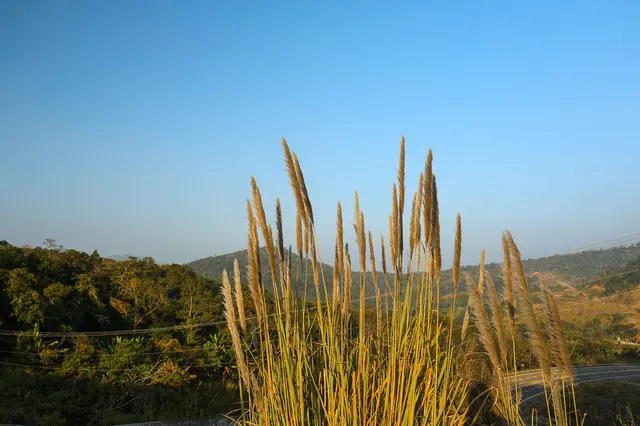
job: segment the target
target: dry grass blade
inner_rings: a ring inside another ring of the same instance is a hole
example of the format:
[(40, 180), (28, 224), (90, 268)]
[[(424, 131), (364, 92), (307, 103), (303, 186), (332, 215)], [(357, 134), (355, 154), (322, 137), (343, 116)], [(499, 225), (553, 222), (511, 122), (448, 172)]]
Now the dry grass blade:
[(454, 250), (453, 267), (452, 272), (453, 274), (454, 292), (456, 292), (458, 288), (460, 271), (461, 253), (462, 234), (461, 231), (461, 217), (458, 212), (456, 220), (456, 231), (454, 245)]
[(305, 226), (304, 229), (304, 252), (306, 257), (308, 258), (310, 245), (311, 234), (309, 226)]
[(423, 191), (423, 210), (424, 244), (428, 246), (431, 242), (431, 217), (432, 195), (432, 167), (433, 155), (431, 150), (429, 150), (425, 164)]
[(506, 230), (505, 234), (508, 241), (513, 263), (515, 267), (521, 298), (518, 302), (522, 305), (523, 321), (529, 332), (529, 340), (533, 351), (540, 364), (544, 379), (547, 383), (551, 383), (551, 371), (549, 357), (545, 346), (541, 329), (534, 310), (524, 271), (520, 252), (510, 233)]
[(342, 268), (339, 262), (338, 253), (338, 248), (337, 244), (334, 253), (334, 262), (332, 282), (332, 307), (334, 312), (337, 311), (338, 304), (339, 304), (341, 288), (340, 285), (340, 272)]
[(491, 320), (495, 333), (496, 338), (500, 351), (500, 358), (505, 366), (506, 368), (507, 358), (507, 345), (506, 332), (505, 332), (503, 320), (500, 308), (500, 304), (493, 279), (490, 273), (485, 270), (485, 274), (489, 292), (489, 296), (491, 315)]
[(282, 144), (284, 152), (286, 169), (289, 179), (290, 186), (291, 186), (296, 204), (297, 211), (304, 211), (304, 202), (302, 193), (298, 178), (296, 167), (294, 163), (293, 157), (286, 141), (283, 137), (282, 139)]
[(340, 202), (338, 202), (337, 207), (336, 232), (336, 241), (337, 259), (337, 263), (340, 267), (339, 273), (341, 273), (342, 269), (344, 266), (344, 246), (343, 225), (342, 208)]
[(345, 268), (343, 273), (345, 290), (344, 293), (344, 298), (341, 302), (343, 315), (346, 319), (349, 313), (351, 308), (352, 294), (352, 273), (351, 262), (349, 253), (348, 248), (348, 243), (345, 246)]
[(373, 239), (371, 231), (370, 230), (368, 234), (369, 240), (369, 252), (371, 265), (372, 277), (376, 295), (376, 329), (377, 335), (381, 335), (382, 331), (382, 309), (380, 297), (380, 292), (378, 282), (376, 264)]
[(564, 327), (556, 300), (549, 288), (545, 280), (540, 277), (540, 283), (544, 294), (545, 308), (547, 312), (548, 320), (550, 328), (548, 333), (553, 337), (556, 342), (559, 357), (565, 369), (570, 376), (572, 376), (572, 365), (566, 339)]
[(242, 380), (246, 388), (249, 389), (251, 385), (248, 367), (246, 363), (241, 344), (240, 337), (236, 322), (236, 315), (234, 310), (234, 306), (231, 289), (226, 270), (223, 270), (223, 287), (222, 285), (223, 300), (225, 311), (224, 313), (231, 336), (238, 369)]
[(245, 310), (244, 303), (244, 297), (242, 291), (240, 272), (238, 264), (237, 259), (234, 259), (234, 277), (235, 291), (235, 295), (240, 323), (243, 332), (246, 332), (247, 325), (246, 320)]
[(418, 188), (416, 191), (417, 196), (416, 201), (415, 223), (414, 238), (414, 251), (417, 247), (418, 251), (420, 249), (421, 233), (421, 216), (423, 207), (422, 203), (423, 191), (423, 184), (424, 176), (421, 172), (418, 183)]
[(303, 257), (303, 243), (302, 220), (302, 215), (299, 209), (296, 213), (296, 245), (298, 252), (298, 254), (301, 261)]
[(400, 214), (404, 214), (405, 192), (405, 139), (402, 135), (400, 145), (399, 163), (398, 172), (398, 178), (399, 200), (399, 210)]
[(386, 279), (387, 272), (386, 253), (384, 239), (384, 235), (381, 234), (380, 238), (381, 248), (381, 265), (383, 273)]
[(515, 304), (515, 299), (513, 283), (513, 275), (509, 242), (505, 233), (502, 234), (503, 257), (503, 265), (504, 287), (504, 295), (507, 306), (509, 320), (509, 324), (512, 335), (514, 331), (516, 309)]
[(484, 280), (485, 266), (484, 268), (485, 262), (486, 252), (484, 249), (481, 251), (480, 264), (479, 273), (478, 288), (481, 296), (483, 296), (484, 292)]
[[(470, 298), (467, 303), (467, 307), (463, 318), (463, 322), (461, 330), (461, 340), (464, 341), (467, 335), (469, 327), (470, 322), (471, 304), (472, 302)], [(484, 292), (484, 268), (485, 250), (481, 251), (480, 266), (480, 274), (478, 283), (477, 288), (481, 299)], [(458, 268), (458, 275), (459, 273), (459, 266)]]
[(432, 244), (434, 255), (435, 279), (439, 282), (442, 263), (440, 241), (439, 207), (438, 200), (436, 178), (434, 174), (432, 177), (432, 207), (431, 211), (432, 229), (431, 233), (432, 237)]
[(302, 259), (303, 245), (302, 221), (306, 216), (305, 205), (296, 167), (294, 163), (293, 157), (286, 141), (283, 137), (282, 140), (282, 146), (284, 151), (285, 163), (290, 185), (293, 193), (296, 205), (296, 245), (300, 259)]
[(397, 228), (397, 239), (396, 239), (398, 246), (397, 253), (398, 259), (399, 257), (400, 268), (402, 268), (403, 246), (404, 231), (403, 230), (403, 219), (405, 199), (405, 141), (404, 136), (401, 137), (398, 172), (398, 197)]
[(377, 274), (375, 260), (374, 246), (373, 239), (371, 231), (370, 230), (368, 234), (369, 240), (369, 253), (371, 265), (372, 275), (373, 273), (372, 279), (375, 286), (377, 287), (378, 283), (377, 280)]
[(360, 268), (361, 274), (366, 273), (366, 236), (364, 228), (364, 218), (362, 213), (359, 207), (359, 199), (358, 194), (359, 193), (355, 192), (355, 215), (354, 219), (357, 242), (359, 252)]
[(262, 294), (261, 290), (262, 284), (261, 270), (259, 252), (259, 247), (258, 236), (255, 219), (253, 213), (251, 202), (247, 199), (247, 212), (249, 224), (248, 241), (248, 264), (249, 288), (259, 321), (261, 321), (264, 311), (262, 303)]
[(300, 187), (300, 191), (303, 198), (307, 220), (307, 227), (314, 223), (314, 220), (312, 206), (309, 197), (304, 177), (296, 154), (292, 153), (296, 171), (298, 179), (298, 183)]
[[(269, 257), (270, 267), (272, 277), (272, 281), (275, 287), (278, 281), (277, 278), (277, 273), (275, 252), (273, 240), (269, 225), (267, 224), (265, 212), (259, 188), (254, 177), (251, 177), (251, 181), (253, 196), (253, 204), (256, 216), (257, 216), (257, 223), (261, 229)], [(257, 248), (259, 251), (259, 244)], [(257, 254), (259, 258), (259, 253), (257, 253)]]
[(488, 320), (486, 314), (480, 293), (473, 280), (470, 274), (466, 272), (465, 276), (469, 292), (469, 299), (471, 310), (474, 316), (476, 328), (478, 329), (480, 339), (487, 353), (493, 369), (496, 374), (500, 367), (497, 344), (492, 330)]
[(392, 195), (392, 214), (390, 220), (390, 236), (391, 240), (390, 245), (392, 265), (395, 271), (397, 269), (397, 265), (398, 261), (399, 253), (398, 249), (400, 245), (399, 240), (400, 237), (398, 227), (399, 221), (398, 200), (397, 189), (395, 184), (393, 184)]
[(282, 211), (279, 197), (276, 200), (276, 224), (278, 237), (278, 248), (280, 259), (281, 266), (285, 263), (284, 243), (283, 231), (282, 216)]
[(413, 257), (413, 253), (415, 248), (416, 242), (416, 215), (417, 209), (416, 211), (417, 194), (414, 194), (412, 201), (411, 216), (410, 224), (409, 243), (409, 248), (410, 252), (409, 259), (411, 260)]

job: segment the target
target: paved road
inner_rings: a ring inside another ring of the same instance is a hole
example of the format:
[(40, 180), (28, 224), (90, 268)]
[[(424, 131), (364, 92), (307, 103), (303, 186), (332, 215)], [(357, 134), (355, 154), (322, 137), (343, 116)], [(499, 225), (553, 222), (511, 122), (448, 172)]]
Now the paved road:
[[(636, 380), (640, 381), (640, 364), (607, 364), (583, 366), (573, 366), (574, 382), (575, 386), (585, 383), (607, 380)], [(544, 395), (541, 373), (539, 369), (518, 374), (517, 380), (518, 386), (521, 390), (521, 405), (531, 401), (540, 396)]]

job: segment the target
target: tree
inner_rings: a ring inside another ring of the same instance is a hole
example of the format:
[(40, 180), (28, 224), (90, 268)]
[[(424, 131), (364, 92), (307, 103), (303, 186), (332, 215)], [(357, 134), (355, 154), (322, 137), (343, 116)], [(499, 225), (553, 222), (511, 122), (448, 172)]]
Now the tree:
[(58, 244), (56, 240), (53, 238), (46, 238), (43, 242), (44, 247), (50, 250), (54, 251), (59, 252), (63, 251), (63, 246)]
[(135, 329), (144, 323), (152, 320), (152, 316), (167, 302), (167, 289), (162, 285), (160, 269), (153, 260), (146, 258), (142, 260), (133, 259), (121, 262), (117, 262), (115, 283), (118, 297), (110, 297), (110, 305), (118, 311), (121, 315), (130, 320)]
[[(179, 319), (183, 320), (184, 324), (189, 326), (213, 321), (216, 314), (214, 296), (205, 279), (201, 277), (192, 276), (183, 281), (180, 290), (180, 296), (178, 300), (179, 308), (177, 315)], [(193, 328), (189, 328), (186, 333), (187, 339), (187, 344), (194, 344), (197, 330)]]
[(18, 321), (30, 326), (34, 325), (43, 321), (44, 317), (42, 299), (40, 294), (37, 290), (37, 278), (25, 268), (20, 268), (9, 271), (7, 285), (5, 293), (9, 296), (14, 315)]

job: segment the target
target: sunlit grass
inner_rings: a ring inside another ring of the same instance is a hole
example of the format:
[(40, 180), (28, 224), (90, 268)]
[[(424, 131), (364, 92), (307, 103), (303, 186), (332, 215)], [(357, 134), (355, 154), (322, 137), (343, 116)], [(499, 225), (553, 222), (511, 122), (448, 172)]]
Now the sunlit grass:
[[(405, 227), (405, 140), (401, 140), (397, 183), (393, 186), (388, 238), (381, 238), (377, 253), (356, 193), (353, 219), (357, 242), (353, 255), (344, 243), (342, 206), (338, 204), (333, 278), (324, 276), (315, 232), (313, 211), (298, 158), (283, 139), (286, 166), (296, 205), (296, 250), (305, 260), (305, 286), (314, 286), (315, 300), (296, 300), (292, 285), (291, 252), (284, 249), (280, 205), (277, 201), (275, 236), (267, 222), (259, 187), (252, 178), (252, 202), (248, 202), (248, 285), (255, 310), (255, 319), (245, 319), (237, 266), (234, 272), (234, 290), (225, 271), (223, 292), (229, 329), (231, 333), (241, 382), (248, 398), (240, 419), (248, 424), (271, 425), (456, 425), (498, 423), (522, 426), (532, 414), (520, 412), (516, 369), (515, 318), (518, 314), (527, 329), (529, 344), (539, 363), (546, 388), (546, 413), (541, 413), (547, 422), (560, 425), (581, 423), (565, 379), (553, 377), (550, 369), (556, 365), (570, 377), (571, 370), (563, 328), (552, 293), (544, 292), (548, 316), (544, 330), (533, 308), (517, 245), (508, 231), (503, 235), (505, 294), (499, 295), (483, 264), (477, 285), (469, 274), (465, 278), (469, 301), (462, 331), (453, 319), (460, 280), (461, 222), (459, 215), (455, 232), (453, 304), (449, 299), (441, 310), (440, 279), (441, 259), (437, 186), (430, 150), (416, 192), (412, 198), (409, 227)], [(267, 248), (274, 300), (268, 303), (263, 287), (259, 251), (261, 243)], [(374, 285), (375, 299), (372, 313), (368, 314), (367, 285)], [(384, 282), (377, 282), (376, 259), (381, 259)], [(351, 278), (354, 264), (360, 268), (357, 283)], [(372, 272), (373, 284), (367, 282), (366, 272)]]

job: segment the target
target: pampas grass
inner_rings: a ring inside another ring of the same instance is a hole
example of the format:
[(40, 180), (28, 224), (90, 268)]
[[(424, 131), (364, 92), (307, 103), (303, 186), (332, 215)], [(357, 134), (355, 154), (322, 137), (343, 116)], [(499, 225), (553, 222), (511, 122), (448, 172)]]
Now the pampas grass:
[[(380, 256), (385, 288), (383, 293), (379, 287), (373, 235), (367, 230), (357, 191), (354, 198), (354, 225), (359, 269), (357, 294), (354, 299), (352, 260), (344, 238), (342, 204), (337, 205), (333, 276), (325, 278), (320, 258), (312, 206), (300, 162), (283, 138), (284, 162), (296, 207), (296, 246), (304, 269), (304, 299), (294, 301), (291, 295), (291, 247), (285, 259), (281, 202), (276, 199), (276, 237), (267, 223), (258, 183), (251, 179), (252, 201), (247, 201), (248, 231), (248, 286), (256, 311), (256, 333), (260, 346), (244, 344), (240, 332), (247, 328), (238, 264), (234, 264), (235, 303), (225, 270), (222, 290), (226, 317), (242, 386), (248, 395), (249, 405), (243, 410), (242, 421), (249, 425), (442, 425), (459, 426), (478, 423), (484, 414), (491, 413), (507, 424), (525, 424), (518, 405), (518, 392), (512, 389), (512, 373), (507, 361), (508, 342), (503, 315), (508, 317), (514, 354), (515, 312), (511, 265), (515, 265), (523, 321), (529, 333), (529, 341), (540, 363), (546, 383), (552, 384), (550, 354), (559, 354), (563, 366), (570, 367), (557, 307), (550, 291), (546, 293), (549, 322), (557, 349), (548, 350), (533, 308), (518, 249), (509, 232), (504, 233), (505, 277), (504, 307), (492, 278), (484, 269), (483, 250), (478, 284), (466, 273), (469, 302), (460, 336), (453, 337), (458, 331), (455, 319), (462, 249), (461, 215), (456, 216), (453, 262), (453, 302), (440, 309), (441, 236), (437, 184), (433, 169), (433, 153), (429, 151), (412, 200), (409, 230), (409, 261), (404, 264), (405, 140), (401, 138), (397, 182), (393, 184), (388, 240), (391, 266), (388, 271), (385, 237), (380, 235)], [(264, 293), (260, 260), (258, 226), (262, 231), (275, 291), (272, 299)], [(547, 400), (552, 406), (557, 424), (564, 424), (566, 407), (557, 388), (552, 387)], [(490, 367), (490, 378), (468, 376), (480, 355)], [(486, 378), (488, 388), (482, 394), (472, 397), (471, 385)], [(465, 339), (471, 318), (479, 340)], [(306, 303), (307, 285), (315, 287), (315, 301)], [(487, 281), (490, 315), (485, 310), (484, 285)], [(376, 295), (373, 306), (367, 303), (371, 291)], [(479, 344), (486, 356), (475, 352)], [(485, 398), (490, 402), (478, 405), (478, 400)], [(371, 318), (366, 312), (372, 308), (374, 314)]]
[(487, 280), (491, 315), (491, 321), (498, 345), (499, 349), (501, 364), (502, 368), (507, 368), (507, 357), (508, 353), (506, 332), (504, 328), (504, 324), (499, 300), (493, 279), (490, 273), (485, 270), (486, 282)]
[(235, 295), (239, 320), (243, 332), (246, 332), (247, 326), (244, 304), (244, 297), (242, 291), (240, 272), (238, 264), (237, 259), (234, 259), (234, 275)]
[(503, 255), (503, 265), (504, 287), (504, 295), (507, 306), (510, 330), (513, 338), (516, 310), (513, 283), (513, 273), (511, 263), (511, 253), (508, 239), (506, 233), (503, 233), (502, 237)]
[(223, 302), (225, 309), (224, 313), (229, 329), (232, 340), (232, 344), (236, 358), (236, 361), (243, 384), (246, 388), (251, 388), (251, 383), (248, 366), (247, 366), (240, 339), (240, 335), (236, 323), (236, 317), (230, 285), (226, 271), (223, 271), (223, 287), (222, 285)]
[(490, 325), (483, 306), (482, 299), (478, 288), (468, 272), (465, 276), (469, 293), (469, 303), (478, 329), (481, 342), (482, 342), (492, 366), (495, 375), (499, 374), (500, 365), (499, 350)]

